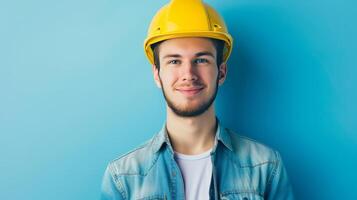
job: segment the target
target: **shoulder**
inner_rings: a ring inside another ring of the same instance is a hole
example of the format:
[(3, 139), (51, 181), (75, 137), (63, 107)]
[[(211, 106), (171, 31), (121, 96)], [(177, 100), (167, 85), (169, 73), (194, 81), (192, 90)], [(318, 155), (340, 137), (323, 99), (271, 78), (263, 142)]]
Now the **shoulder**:
[(279, 162), (280, 157), (278, 152), (274, 149), (262, 143), (248, 137), (238, 134), (231, 130), (226, 128), (226, 131), (229, 135), (231, 140), (232, 148), (233, 152), (235, 156), (234, 156), (239, 162), (242, 167), (246, 166), (248, 167), (252, 167), (264, 164), (275, 164)]
[(114, 159), (110, 162), (109, 161), (108, 168), (110, 169), (111, 173), (117, 175), (117, 176), (124, 175), (140, 175), (145, 176), (149, 170), (153, 165), (155, 160), (157, 159), (158, 155), (153, 153), (152, 150), (151, 146), (153, 141), (153, 137), (152, 139), (148, 140), (134, 149)]

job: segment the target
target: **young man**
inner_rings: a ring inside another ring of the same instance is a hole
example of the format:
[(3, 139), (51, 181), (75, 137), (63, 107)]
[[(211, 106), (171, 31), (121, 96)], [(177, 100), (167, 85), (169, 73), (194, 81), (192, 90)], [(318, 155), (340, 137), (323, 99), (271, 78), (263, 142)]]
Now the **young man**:
[(215, 114), (214, 101), (217, 93), (218, 87), (224, 83), (227, 72), (226, 62), (232, 49), (232, 39), (228, 32), (223, 20), (215, 10), (199, 0), (174, 0), (161, 9), (152, 20), (144, 46), (147, 55), (152, 65), (154, 79), (158, 87), (162, 89), (163, 95), (167, 103), (167, 118), (161, 131), (143, 145), (109, 163), (103, 179), (102, 190), (102, 199), (187, 199), (191, 200), (222, 199), (240, 199), (244, 200), (261, 199), (293, 199), (292, 190), (279, 153), (253, 140), (240, 136), (228, 129), (221, 126)]

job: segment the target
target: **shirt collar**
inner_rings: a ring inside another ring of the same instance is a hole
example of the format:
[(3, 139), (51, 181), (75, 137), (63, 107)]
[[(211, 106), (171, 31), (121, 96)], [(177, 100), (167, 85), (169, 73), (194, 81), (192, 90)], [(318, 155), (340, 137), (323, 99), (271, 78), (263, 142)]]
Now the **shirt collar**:
[[(160, 150), (160, 149), (165, 143), (168, 147), (169, 149), (173, 154), (173, 149), (169, 139), (166, 127), (166, 121), (159, 133), (156, 134), (152, 140), (151, 145), (152, 152), (155, 153)], [(232, 145), (229, 133), (227, 132), (228, 130), (222, 126), (218, 118), (216, 116), (217, 121), (217, 125), (215, 141), (215, 145), (213, 148), (212, 152), (215, 152), (219, 140), (226, 148), (227, 148), (232, 151), (233, 151)]]

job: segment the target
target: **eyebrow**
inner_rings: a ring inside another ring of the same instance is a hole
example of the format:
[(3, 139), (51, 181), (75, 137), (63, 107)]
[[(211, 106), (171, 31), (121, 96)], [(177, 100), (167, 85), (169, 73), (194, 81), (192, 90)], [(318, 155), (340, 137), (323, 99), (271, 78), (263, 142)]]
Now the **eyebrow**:
[[(212, 53), (208, 51), (202, 51), (204, 52), (199, 52), (195, 54), (196, 57), (205, 56), (210, 56), (214, 58), (214, 57), (213, 53)], [(167, 54), (169, 55), (165, 55), (163, 58), (163, 59), (168, 58), (178, 58), (182, 57), (181, 55), (177, 54)]]
[(167, 54), (169, 55), (165, 55), (163, 58), (163, 59), (167, 58), (171, 58), (172, 57), (176, 58), (183, 57), (181, 55), (177, 54)]
[(197, 56), (195, 57), (206, 56), (210, 56), (214, 58), (214, 57), (213, 53), (212, 53), (208, 51), (203, 51), (205, 52), (199, 52), (195, 54)]

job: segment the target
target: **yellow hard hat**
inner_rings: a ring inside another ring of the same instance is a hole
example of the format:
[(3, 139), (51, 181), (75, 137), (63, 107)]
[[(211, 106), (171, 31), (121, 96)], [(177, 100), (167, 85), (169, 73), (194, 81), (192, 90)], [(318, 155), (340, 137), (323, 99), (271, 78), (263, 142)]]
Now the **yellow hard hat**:
[(152, 44), (169, 39), (184, 37), (205, 37), (223, 40), (225, 43), (225, 47), (223, 53), (223, 62), (226, 62), (232, 50), (233, 40), (231, 36), (228, 32), (227, 28), (223, 19), (212, 7), (207, 4), (202, 2), (202, 0), (173, 0), (161, 8), (153, 18), (149, 27), (147, 37), (144, 42), (144, 50), (151, 64), (154, 64), (154, 58), (151, 46)]

